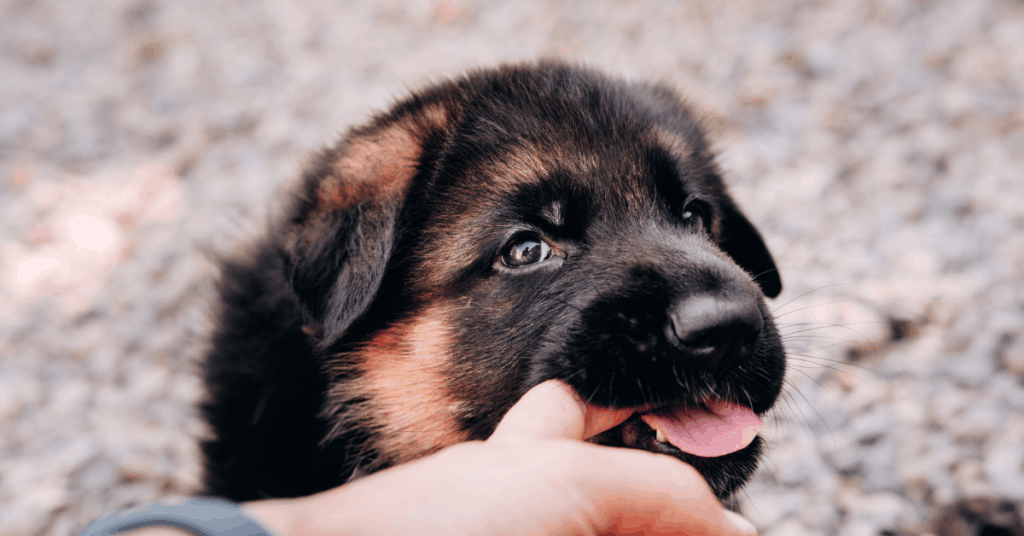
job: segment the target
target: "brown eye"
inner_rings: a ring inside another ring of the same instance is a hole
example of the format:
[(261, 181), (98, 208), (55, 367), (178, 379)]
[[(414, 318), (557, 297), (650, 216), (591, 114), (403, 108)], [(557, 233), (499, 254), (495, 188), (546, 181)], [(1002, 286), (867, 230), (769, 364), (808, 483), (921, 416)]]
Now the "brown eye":
[(551, 247), (545, 242), (537, 238), (525, 238), (517, 241), (508, 246), (502, 256), (502, 263), (510, 267), (518, 267), (538, 263), (549, 259), (552, 255)]
[(692, 202), (686, 206), (681, 216), (684, 223), (691, 228), (703, 228), (706, 217), (704, 208), (699, 202)]

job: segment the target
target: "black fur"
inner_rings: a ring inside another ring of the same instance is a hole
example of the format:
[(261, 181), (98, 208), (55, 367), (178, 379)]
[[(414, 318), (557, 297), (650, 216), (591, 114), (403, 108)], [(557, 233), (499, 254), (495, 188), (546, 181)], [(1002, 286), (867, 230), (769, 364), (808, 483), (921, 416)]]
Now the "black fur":
[[(209, 397), (201, 408), (216, 437), (203, 444), (208, 492), (238, 500), (306, 495), (440, 448), (439, 440), (397, 449), (393, 438), (421, 439), (429, 431), (454, 440), (487, 438), (509, 407), (530, 387), (550, 378), (564, 379), (592, 404), (619, 407), (696, 403), (709, 393), (746, 404), (762, 415), (778, 398), (785, 367), (784, 351), (762, 296), (778, 296), (782, 284), (763, 240), (729, 196), (691, 108), (666, 87), (631, 84), (559, 62), (546, 62), (478, 71), (421, 91), (347, 136), (312, 162), (287, 216), (249, 254), (223, 265), (221, 307), (204, 371)], [(764, 326), (750, 336), (754, 348), (718, 370), (700, 364), (694, 349), (673, 338), (671, 312), (694, 295), (742, 303), (760, 312)], [(432, 362), (425, 378), (443, 378), (436, 388), (437, 430), (393, 429), (386, 403), (403, 409), (402, 400), (382, 402), (371, 384), (383, 362), (400, 363), (424, 344), (443, 360)], [(653, 442), (653, 433), (636, 418), (594, 440), (608, 445), (628, 445), (671, 454), (697, 467), (720, 497), (727, 496), (753, 472), (763, 446), (760, 439), (739, 452), (717, 458), (699, 458)], [(502, 263), (510, 247), (523, 240), (551, 244), (551, 259), (519, 268)], [(431, 314), (442, 318), (443, 332), (426, 344), (406, 328)]]

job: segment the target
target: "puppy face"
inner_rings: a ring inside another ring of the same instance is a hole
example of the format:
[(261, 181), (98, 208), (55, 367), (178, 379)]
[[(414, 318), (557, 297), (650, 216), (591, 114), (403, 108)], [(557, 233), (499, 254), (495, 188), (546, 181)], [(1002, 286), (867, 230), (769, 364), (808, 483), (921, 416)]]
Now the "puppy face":
[[(532, 386), (554, 377), (566, 381), (593, 405), (637, 409), (633, 418), (593, 441), (670, 454), (698, 468), (719, 496), (727, 496), (752, 473), (763, 445), (759, 437), (718, 451), (697, 445), (710, 439), (706, 430), (683, 431), (689, 421), (733, 408), (744, 416), (763, 415), (778, 398), (784, 372), (784, 351), (763, 297), (778, 295), (782, 285), (760, 236), (730, 200), (695, 119), (676, 96), (662, 87), (630, 85), (566, 65), (544, 63), (478, 72), (417, 94), (323, 153), (309, 171), (291, 215), (270, 239), (297, 318), (288, 329), (302, 331), (304, 343), (290, 350), (315, 369), (322, 395), (317, 404), (316, 452), (330, 456), (339, 481), (420, 457), (457, 442), (488, 437), (507, 410)], [(207, 375), (213, 397), (206, 414), (215, 416), (219, 381)], [(219, 463), (207, 463), (216, 483), (230, 480)], [(241, 462), (220, 440), (204, 447)], [(300, 391), (280, 378), (264, 380), (280, 384), (276, 392)], [(216, 343), (208, 361), (219, 360)]]

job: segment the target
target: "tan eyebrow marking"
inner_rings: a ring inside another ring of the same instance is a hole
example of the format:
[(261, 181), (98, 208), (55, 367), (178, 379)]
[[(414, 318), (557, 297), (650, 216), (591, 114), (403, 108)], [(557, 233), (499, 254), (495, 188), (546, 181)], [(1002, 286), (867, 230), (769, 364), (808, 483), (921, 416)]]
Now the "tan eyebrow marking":
[(565, 224), (563, 210), (563, 205), (561, 201), (554, 201), (543, 209), (539, 214), (556, 227), (560, 227)]

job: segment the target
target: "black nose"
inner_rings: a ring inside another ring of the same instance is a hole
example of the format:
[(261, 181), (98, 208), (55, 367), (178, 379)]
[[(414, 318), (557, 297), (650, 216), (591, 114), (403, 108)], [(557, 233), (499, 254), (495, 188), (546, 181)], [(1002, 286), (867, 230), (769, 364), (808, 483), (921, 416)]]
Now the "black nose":
[(757, 303), (751, 296), (729, 298), (707, 295), (697, 295), (679, 300), (670, 307), (668, 333), (671, 340), (710, 371), (722, 373), (746, 361), (751, 355), (764, 325), (764, 321)]

